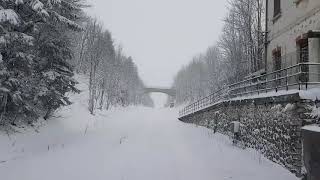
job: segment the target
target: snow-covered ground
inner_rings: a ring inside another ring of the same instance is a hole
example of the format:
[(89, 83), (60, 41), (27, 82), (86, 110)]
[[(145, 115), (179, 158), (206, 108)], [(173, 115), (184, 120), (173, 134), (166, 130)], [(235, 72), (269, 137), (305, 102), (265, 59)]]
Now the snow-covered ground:
[(123, 109), (116, 109), (106, 112), (97, 111), (96, 116), (91, 116), (87, 110), (87, 104), (86, 87), (83, 80), (79, 87), (84, 91), (78, 95), (72, 95), (73, 105), (62, 109), (54, 118), (36, 131), (29, 129), (15, 135), (8, 136), (3, 133), (0, 137), (0, 179), (7, 180), (223, 180), (227, 179), (244, 180), (296, 180), (295, 176), (280, 166), (267, 160), (252, 150), (244, 150), (233, 146), (228, 138), (219, 134), (213, 134), (211, 130), (177, 121), (177, 109), (167, 109), (161, 108), (155, 109), (140, 107), (130, 107)]

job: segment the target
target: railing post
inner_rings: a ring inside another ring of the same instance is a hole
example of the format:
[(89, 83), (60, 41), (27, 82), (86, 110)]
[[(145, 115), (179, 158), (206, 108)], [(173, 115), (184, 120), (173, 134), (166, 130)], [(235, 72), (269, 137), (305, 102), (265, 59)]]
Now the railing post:
[(306, 91), (308, 88), (308, 81), (310, 77), (309, 78), (309, 73), (310, 69), (309, 65), (306, 64), (304, 65), (308, 67), (305, 67), (306, 71), (305, 77), (305, 81)]
[(199, 107), (199, 101), (196, 102), (196, 107), (194, 111), (195, 113)]
[(287, 69), (285, 70), (286, 76), (286, 89), (288, 92), (288, 76)]
[(259, 83), (260, 85), (259, 78), (255, 79), (257, 80), (256, 84), (257, 82), (256, 88), (256, 92), (257, 90), (258, 96), (260, 94)]
[(265, 80), (265, 91), (267, 94), (267, 87), (268, 75), (266, 75)]
[(278, 73), (274, 74), (276, 75), (275, 86), (276, 90), (275, 88), (276, 92), (278, 92)]
[(300, 63), (299, 66), (299, 71), (298, 75), (299, 73), (298, 78), (299, 76), (298, 81), (298, 89), (301, 90), (301, 85), (302, 71), (302, 67)]
[(206, 97), (206, 105), (204, 106), (208, 106), (209, 104), (209, 97)]

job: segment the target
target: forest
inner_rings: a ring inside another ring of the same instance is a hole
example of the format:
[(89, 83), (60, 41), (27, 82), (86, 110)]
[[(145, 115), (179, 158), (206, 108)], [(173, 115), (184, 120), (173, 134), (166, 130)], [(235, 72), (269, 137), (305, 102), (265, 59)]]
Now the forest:
[(121, 46), (115, 44), (111, 34), (97, 19), (89, 17), (83, 10), (89, 6), (85, 0), (1, 0), (0, 5), (0, 126), (16, 125), (20, 123), (31, 125), (40, 118), (49, 119), (58, 108), (72, 104), (67, 95), (69, 92), (80, 93), (76, 87), (77, 81), (72, 77), (77, 73), (83, 74), (88, 77), (90, 96), (88, 104), (88, 109), (92, 115), (99, 109), (108, 109), (114, 106), (122, 106), (137, 105), (154, 106), (151, 98), (143, 92), (144, 85), (138, 74), (138, 70), (131, 57), (125, 56)]

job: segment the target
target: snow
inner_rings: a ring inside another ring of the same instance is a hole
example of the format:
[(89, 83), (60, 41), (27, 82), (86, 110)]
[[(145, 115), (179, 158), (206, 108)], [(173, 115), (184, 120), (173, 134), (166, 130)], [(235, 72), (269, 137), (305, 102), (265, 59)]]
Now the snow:
[(25, 3), (22, 1), (24, 0), (16, 0), (15, 3), (17, 5)]
[(72, 21), (65, 17), (61, 15), (56, 12), (52, 11), (49, 12), (52, 14), (49, 14), (55, 18), (57, 22), (60, 22), (65, 24), (69, 26), (78, 30), (82, 30), (83, 28), (73, 21)]
[(50, 0), (51, 4), (57, 4), (61, 3), (61, 0)]
[(27, 44), (31, 46), (33, 45), (34, 38), (33, 37), (23, 33), (21, 33), (19, 34), (21, 39)]
[(4, 44), (2, 45), (6, 44), (6, 40), (5, 40), (4, 36), (0, 36), (0, 44)]
[(97, 111), (96, 115), (92, 116), (88, 113), (87, 106), (88, 91), (85, 78), (78, 76), (80, 83), (78, 87), (82, 92), (81, 94), (69, 95), (74, 104), (62, 109), (49, 122), (41, 121), (32, 128), (18, 129), (21, 133), (8, 136), (7, 134), (0, 135), (0, 169), (1, 179), (10, 180), (36, 180), (40, 179), (53, 180), (103, 180), (107, 179), (114, 180), (192, 180), (198, 179), (205, 180), (221, 180), (226, 179), (249, 180), (268, 180), (272, 179), (291, 180), (298, 180), (295, 176), (280, 166), (264, 158), (257, 152), (251, 149), (247, 150), (235, 147), (227, 137), (220, 134), (214, 134), (211, 130), (193, 125), (183, 123), (177, 120), (177, 109), (170, 109), (160, 108), (156, 109), (141, 107), (116, 108), (109, 111)]
[(16, 14), (14, 10), (10, 9), (0, 9), (0, 23), (7, 22), (8, 22), (14, 25), (18, 25), (20, 22), (18, 15)]
[(0, 92), (3, 93), (9, 93), (10, 91), (10, 90), (4, 87), (0, 87)]
[(314, 118), (320, 118), (320, 107), (313, 106), (312, 108), (311, 106), (312, 110), (310, 114), (311, 117)]
[(38, 11), (42, 11), (44, 6), (43, 3), (38, 0), (32, 0), (30, 4), (30, 6), (31, 6), (33, 10)]
[(49, 72), (45, 72), (43, 75), (51, 80), (54, 80), (59, 74), (53, 71), (47, 71)]
[(320, 88), (318, 87), (310, 89), (309, 89), (306, 91), (301, 91), (300, 93), (300, 97), (303, 99), (308, 99), (313, 100), (320, 99)]
[(305, 126), (301, 129), (317, 132), (320, 132), (320, 128), (319, 125), (307, 125), (309, 126)]
[(289, 91), (283, 90), (281, 90), (277, 92), (276, 91), (272, 91), (265, 93), (256, 94), (252, 95), (247, 95), (234, 98), (230, 99), (231, 100), (240, 100), (253, 99), (269, 97), (276, 97), (284, 95), (286, 95), (298, 93), (303, 91), (295, 90), (287, 90)]
[(275, 97), (284, 95), (288, 95), (292, 94), (299, 93), (299, 95), (302, 99), (306, 99), (315, 100), (317, 97), (319, 100), (320, 96), (320, 90), (319, 86), (315, 86), (313, 87), (312, 87), (307, 90), (302, 90), (294, 89), (286, 91), (287, 90), (281, 90), (277, 92), (276, 91), (266, 92), (268, 93), (263, 93), (252, 95), (243, 96), (234, 98), (230, 99), (232, 100), (240, 100), (253, 99), (269, 97)]
[(282, 111), (282, 112), (286, 112), (294, 110), (295, 106), (294, 104), (288, 103)]

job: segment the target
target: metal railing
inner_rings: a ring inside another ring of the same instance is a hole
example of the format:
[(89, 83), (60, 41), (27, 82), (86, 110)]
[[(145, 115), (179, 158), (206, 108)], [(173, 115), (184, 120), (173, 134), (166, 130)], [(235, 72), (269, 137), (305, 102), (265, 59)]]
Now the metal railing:
[(294, 89), (301, 90), (307, 90), (311, 86), (320, 85), (320, 63), (300, 63), (295, 65), (282, 69), (261, 75), (249, 78), (239, 82), (229, 85), (222, 89), (208, 96), (194, 102), (190, 104), (184, 108), (179, 112), (179, 116), (182, 117), (206, 108), (211, 106), (219, 102), (234, 98), (243, 96), (258, 95), (262, 93), (266, 93), (274, 91), (277, 92), (281, 90), (285, 90), (286, 91)]

